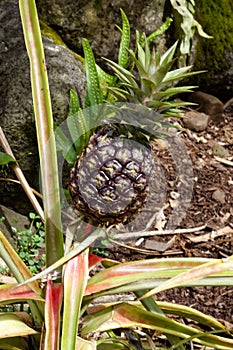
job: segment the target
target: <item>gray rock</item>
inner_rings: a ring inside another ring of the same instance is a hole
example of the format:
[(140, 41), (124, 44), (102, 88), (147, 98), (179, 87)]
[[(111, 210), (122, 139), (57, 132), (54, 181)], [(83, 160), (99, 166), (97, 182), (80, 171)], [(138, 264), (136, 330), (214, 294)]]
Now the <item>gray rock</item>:
[(2, 205), (0, 205), (0, 218), (1, 216), (2, 220), (0, 223), (0, 229), (12, 245), (14, 245), (14, 241), (12, 237), (12, 232), (13, 234), (12, 228), (13, 228), (19, 231), (23, 231), (29, 228), (30, 224), (29, 218), (16, 212)]
[[(18, 4), (18, 0), (2, 0), (0, 3), (0, 19), (1, 23), (0, 36), (0, 74), (1, 78), (0, 91), (0, 115), (1, 125), (16, 158), (21, 160), (20, 165), (30, 185), (37, 188), (38, 184), (38, 155), (35, 124), (33, 112), (29, 66), (29, 62), (24, 42)], [(65, 47), (55, 43), (49, 38), (44, 37), (43, 41), (45, 49), (46, 65), (48, 71), (53, 113), (55, 123), (58, 124), (67, 117), (69, 100), (69, 91), (71, 88), (77, 91), (83, 101), (85, 93), (85, 75), (83, 71), (82, 66), (73, 53)], [(1, 197), (1, 203), (22, 211), (25, 213), (32, 208), (20, 186), (6, 182), (0, 182), (0, 189), (3, 194)], [(11, 171), (7, 175), (12, 176)], [(31, 155), (27, 156), (30, 151)]]
[[(159, 28), (163, 22), (164, 12), (165, 0), (134, 1), (130, 0), (115, 0), (110, 2), (106, 0), (98, 1), (93, 0), (85, 1), (81, 0), (75, 1), (69, 0), (65, 2), (62, 0), (37, 0), (37, 7), (41, 17), (46, 23), (57, 31), (67, 45), (75, 51), (79, 53), (81, 49), (81, 42), (83, 37), (87, 38), (91, 44), (97, 59), (103, 56), (115, 60), (117, 59), (120, 37), (120, 33), (115, 24), (121, 27), (121, 20), (120, 7), (124, 10), (131, 24), (131, 35), (135, 38), (135, 29), (139, 29), (140, 33), (144, 32), (149, 35), (155, 30)], [(157, 44), (164, 45), (164, 41), (160, 37), (157, 41)]]
[(220, 189), (216, 189), (213, 193), (212, 195), (212, 199), (216, 201), (216, 202), (223, 203), (221, 204), (225, 203), (225, 193), (224, 191)]
[(188, 111), (190, 112), (186, 112), (185, 115), (186, 118), (183, 119), (183, 122), (184, 126), (191, 130), (199, 132), (203, 131), (207, 128), (209, 120), (210, 117), (204, 113), (203, 113), (196, 111)]
[(205, 93), (201, 91), (197, 91), (193, 93), (188, 97), (189, 101), (197, 104), (198, 111), (203, 112), (211, 117), (211, 118), (215, 123), (219, 123), (224, 120), (223, 111), (224, 113), (224, 106), (222, 102), (216, 97), (210, 94)]

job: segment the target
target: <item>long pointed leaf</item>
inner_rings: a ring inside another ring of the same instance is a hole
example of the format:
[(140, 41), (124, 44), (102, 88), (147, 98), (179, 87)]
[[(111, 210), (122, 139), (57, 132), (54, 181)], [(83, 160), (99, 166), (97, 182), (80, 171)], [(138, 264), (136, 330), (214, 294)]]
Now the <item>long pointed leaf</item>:
[(52, 265), (47, 268), (41, 272), (27, 280), (19, 284), (21, 285), (19, 286), (27, 284), (42, 278), (44, 277), (69, 261), (94, 243), (97, 239), (101, 239), (105, 238), (105, 233), (101, 228), (97, 228), (92, 232), (76, 247), (67, 254)]
[(28, 326), (19, 319), (16, 315), (10, 314), (0, 314), (0, 339), (13, 337), (22, 336), (34, 335), (38, 333), (33, 329)]
[(132, 282), (155, 278), (165, 278), (173, 276), (182, 271), (182, 269), (191, 269), (192, 267), (199, 266), (205, 262), (214, 261), (218, 260), (213, 260), (197, 258), (189, 259), (191, 258), (180, 258), (179, 260), (172, 258), (169, 259), (163, 258), (160, 259), (156, 259), (144, 260), (133, 262), (129, 262), (116, 265), (108, 269), (101, 271), (97, 274), (89, 279), (85, 294), (88, 295), (113, 288), (119, 286), (128, 284)]
[[(6, 238), (4, 234), (0, 231), (0, 256), (6, 263), (14, 275), (18, 282), (23, 282), (23, 281), (32, 277), (32, 274), (25, 264), (20, 258), (19, 256), (11, 245)], [(37, 282), (33, 282), (30, 286), (30, 287), (33, 291), (39, 295), (41, 291)]]
[(119, 51), (118, 58), (118, 64), (123, 67), (126, 67), (128, 64), (128, 50), (130, 42), (130, 27), (128, 19), (125, 13), (121, 8), (121, 13), (122, 21), (121, 38)]
[(25, 302), (28, 300), (44, 301), (44, 299), (40, 296), (41, 295), (36, 293), (28, 286), (19, 286), (16, 284), (5, 284), (0, 286), (0, 304), (14, 303), (21, 302)]
[(93, 52), (89, 43), (88, 40), (84, 39), (82, 41), (83, 51), (84, 49), (85, 63), (86, 74), (87, 80), (88, 98), (92, 107), (94, 105), (102, 104), (103, 100), (103, 98), (101, 90), (95, 61)]
[(47, 267), (63, 256), (64, 252), (63, 247), (63, 240), (61, 218), (60, 200), (57, 158), (53, 124), (53, 120), (51, 102), (45, 59), (39, 22), (35, 0), (19, 0), (19, 4), (25, 42), (30, 62), (30, 68), (32, 92), (34, 111), (36, 123), (36, 127), (38, 146), (40, 161), (41, 179), (45, 217), (46, 245), (46, 259)]
[(62, 284), (59, 283), (53, 284), (50, 278), (48, 278), (47, 283), (46, 292), (45, 315), (45, 323), (46, 333), (44, 343), (44, 349), (49, 350), (59, 350), (60, 328), (60, 313), (62, 302), (63, 293), (63, 289)]
[(186, 272), (184, 272), (170, 279), (154, 289), (151, 290), (142, 297), (147, 297), (157, 293), (165, 290), (183, 285), (196, 280), (199, 279), (215, 274), (230, 270), (231, 272), (233, 269), (233, 257), (229, 257), (231, 258), (223, 259), (217, 259), (195, 267)]
[(164, 316), (152, 313), (141, 309), (135, 306), (124, 303), (119, 305), (108, 308), (86, 317), (83, 326), (81, 334), (86, 336), (89, 332), (98, 331), (102, 332), (113, 329), (121, 328), (131, 328), (140, 327), (157, 330), (162, 333), (168, 333), (184, 339), (186, 339), (193, 336), (195, 342), (221, 349), (231, 349), (233, 346), (233, 337), (227, 337), (226, 338), (206, 333), (202, 333), (197, 329), (177, 322)]
[(88, 277), (88, 249), (78, 255), (68, 262), (65, 268), (64, 277), (64, 299), (63, 322), (61, 348), (63, 350), (70, 349), (74, 349), (76, 341), (78, 322), (80, 315), (80, 310), (84, 292), (85, 290)]

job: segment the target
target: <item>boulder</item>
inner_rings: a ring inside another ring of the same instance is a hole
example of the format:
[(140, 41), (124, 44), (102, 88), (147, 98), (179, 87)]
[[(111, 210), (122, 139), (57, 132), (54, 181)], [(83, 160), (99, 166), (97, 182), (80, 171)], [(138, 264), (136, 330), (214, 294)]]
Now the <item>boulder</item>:
[(190, 111), (185, 113), (185, 117), (183, 120), (183, 122), (184, 126), (191, 130), (198, 132), (204, 131), (207, 128), (209, 120), (210, 117), (204, 113), (203, 113), (196, 111)]
[[(85, 1), (81, 0), (75, 1), (69, 0), (65, 2), (62, 0), (36, 0), (37, 6), (41, 18), (50, 26), (56, 30), (66, 44), (73, 50), (79, 53), (82, 52), (81, 42), (83, 37), (89, 40), (94, 51), (97, 61), (103, 56), (112, 59), (117, 60), (120, 36), (120, 31), (116, 28), (116, 24), (121, 27), (121, 20), (120, 7), (124, 10), (129, 20), (131, 27), (131, 35), (135, 39), (135, 30), (138, 29), (140, 33), (144, 32), (148, 35), (160, 27), (163, 22), (164, 14), (165, 0), (149, 0), (143, 1), (121, 0), (108, 1), (106, 0), (99, 1), (93, 0)], [(160, 45), (164, 45), (165, 41), (160, 38), (156, 41)]]
[(224, 121), (224, 114), (223, 116), (224, 110), (224, 106), (222, 102), (216, 97), (210, 94), (205, 93), (201, 91), (195, 91), (195, 92), (191, 94), (188, 98), (189, 101), (197, 104), (197, 107), (198, 111), (203, 112), (208, 115), (210, 116), (212, 121), (217, 124), (223, 121)]
[[(0, 19), (1, 23), (0, 36), (1, 40), (0, 51), (0, 74), (1, 78), (0, 91), (0, 114), (1, 126), (6, 136), (14, 154), (17, 160), (20, 160), (20, 165), (30, 185), (37, 188), (38, 184), (38, 155), (35, 124), (32, 101), (30, 78), (30, 67), (23, 36), (18, 4), (18, 0), (2, 0), (0, 3)], [(85, 73), (83, 72), (82, 65), (73, 53), (64, 45), (58, 44), (48, 37), (44, 37), (43, 40), (45, 52), (46, 64), (48, 72), (54, 119), (55, 124), (59, 124), (67, 117), (69, 102), (69, 92), (71, 88), (77, 91), (83, 101), (85, 93)], [(20, 210), (25, 213), (32, 209), (30, 205), (19, 185), (3, 181), (5, 182), (0, 182), (1, 198), (1, 203), (7, 205), (12, 208)], [(12, 176), (10, 170), (6, 168), (6, 177)]]

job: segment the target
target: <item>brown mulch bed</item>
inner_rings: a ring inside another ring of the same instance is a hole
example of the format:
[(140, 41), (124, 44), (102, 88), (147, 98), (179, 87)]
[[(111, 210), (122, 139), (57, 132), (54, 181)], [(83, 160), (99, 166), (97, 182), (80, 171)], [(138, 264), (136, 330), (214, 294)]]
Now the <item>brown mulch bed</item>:
[[(179, 134), (185, 144), (192, 162), (192, 168), (193, 174), (191, 184), (193, 188), (189, 205), (182, 220), (178, 224), (176, 228), (193, 228), (201, 226), (206, 226), (201, 230), (196, 232), (173, 235), (145, 237), (140, 245), (134, 246), (138, 239), (123, 243), (142, 250), (136, 251), (130, 248), (114, 247), (107, 250), (110, 257), (120, 261), (130, 261), (152, 257), (192, 257), (225, 258), (233, 254), (233, 166), (225, 164), (223, 160), (233, 160), (233, 111), (229, 110), (225, 115), (225, 121), (217, 125), (210, 122), (206, 130), (198, 133), (185, 129)], [(157, 295), (158, 300), (174, 302), (193, 307), (224, 322), (233, 323), (233, 287), (196, 287), (194, 288), (176, 288)], [(128, 227), (128, 231), (138, 229), (143, 229), (151, 216), (155, 207), (159, 206), (158, 210), (164, 215), (158, 219), (159, 223), (155, 221), (149, 229), (166, 229), (169, 222), (169, 218), (176, 209), (176, 194), (179, 190), (179, 181), (174, 161), (162, 144), (155, 144), (155, 152), (161, 165), (166, 181), (166, 194), (162, 193), (163, 198), (154, 205), (152, 200), (151, 206), (140, 219)], [(188, 188), (189, 182), (187, 177), (181, 185)], [(148, 246), (154, 246), (153, 251), (144, 252)], [(216, 144), (220, 144), (223, 148), (216, 148)]]

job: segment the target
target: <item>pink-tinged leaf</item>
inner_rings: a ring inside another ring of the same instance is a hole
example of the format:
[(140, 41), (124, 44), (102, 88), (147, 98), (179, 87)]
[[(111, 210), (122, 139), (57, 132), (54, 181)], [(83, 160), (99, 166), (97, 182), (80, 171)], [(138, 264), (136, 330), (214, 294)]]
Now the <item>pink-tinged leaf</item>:
[(53, 284), (50, 278), (48, 278), (47, 283), (46, 291), (45, 314), (45, 334), (44, 349), (49, 350), (59, 350), (60, 328), (60, 312), (62, 303), (63, 293), (63, 286), (59, 283)]
[(64, 283), (64, 299), (63, 320), (62, 335), (61, 346), (61, 350), (74, 349), (75, 347), (78, 326), (78, 322), (80, 315), (80, 311), (81, 305), (83, 298), (84, 293), (87, 283), (89, 270), (88, 261), (88, 248), (81, 253), (72, 259), (67, 263), (65, 267), (64, 278), (63, 285)]
[(210, 262), (205, 263), (195, 267), (172, 278), (164, 282), (157, 287), (151, 290), (141, 298), (145, 298), (165, 290), (180, 286), (196, 280), (204, 278), (208, 276), (221, 273), (227, 271), (233, 271), (233, 258), (231, 257), (226, 259), (214, 259)]
[(30, 300), (44, 301), (44, 299), (39, 295), (32, 290), (31, 289), (28, 285), (19, 286), (16, 284), (10, 284), (6, 285), (6, 284), (0, 286), (0, 302), (1, 304), (8, 303), (13, 303)]
[[(14, 267), (15, 271), (15, 276), (18, 280), (18, 282), (22, 282), (22, 280), (26, 280), (34, 276), (32, 274), (19, 256), (11, 245), (6, 238), (4, 234), (0, 231), (0, 256), (4, 259), (5, 255), (7, 256), (11, 263)], [(30, 288), (34, 290), (35, 293), (40, 294), (41, 290), (37, 281), (35, 281), (30, 284)], [(11, 269), (11, 265), (10, 267), (8, 263), (9, 268)]]
[(34, 335), (38, 333), (33, 329), (31, 328), (19, 319), (16, 315), (12, 314), (4, 313), (6, 314), (0, 314), (0, 339), (21, 336)]
[(189, 337), (193, 337), (192, 341), (205, 345), (221, 349), (233, 349), (233, 337), (228, 334), (226, 338), (208, 333), (209, 332), (204, 333), (200, 332), (197, 328), (191, 327), (170, 319), (163, 315), (150, 312), (129, 304), (130, 303), (123, 303), (103, 310), (94, 314), (86, 316), (83, 323), (83, 327), (81, 332), (82, 336), (86, 336), (89, 332), (101, 332), (121, 328), (133, 328), (137, 327), (151, 329), (155, 330), (164, 334), (168, 334), (185, 339)]
[[(222, 330), (226, 327), (217, 320), (211, 316), (205, 314), (193, 308), (186, 306), (169, 302), (164, 302), (156, 300), (156, 303), (162, 311), (166, 314), (176, 315), (180, 317), (192, 320), (199, 323), (217, 330)], [(121, 304), (121, 302), (114, 301), (109, 303), (99, 304), (95, 304), (88, 307), (87, 312), (89, 315), (100, 311), (110, 307), (116, 306), (117, 304)], [(136, 306), (140, 308), (144, 308), (140, 301), (129, 301), (128, 304)]]
[(100, 257), (94, 254), (90, 253), (89, 254), (89, 270), (99, 263), (105, 263), (105, 265), (110, 265), (110, 266), (118, 264), (120, 262), (114, 261), (114, 260), (103, 257)]
[(214, 259), (196, 258), (182, 258), (178, 259), (174, 258), (167, 259), (163, 258), (161, 259), (151, 259), (132, 262), (122, 263), (114, 266), (107, 269), (103, 270), (89, 279), (85, 294), (88, 295), (120, 286), (130, 283), (146, 279), (159, 278), (167, 278), (172, 277), (177, 274), (186, 270), (200, 265), (206, 262), (214, 261)]

